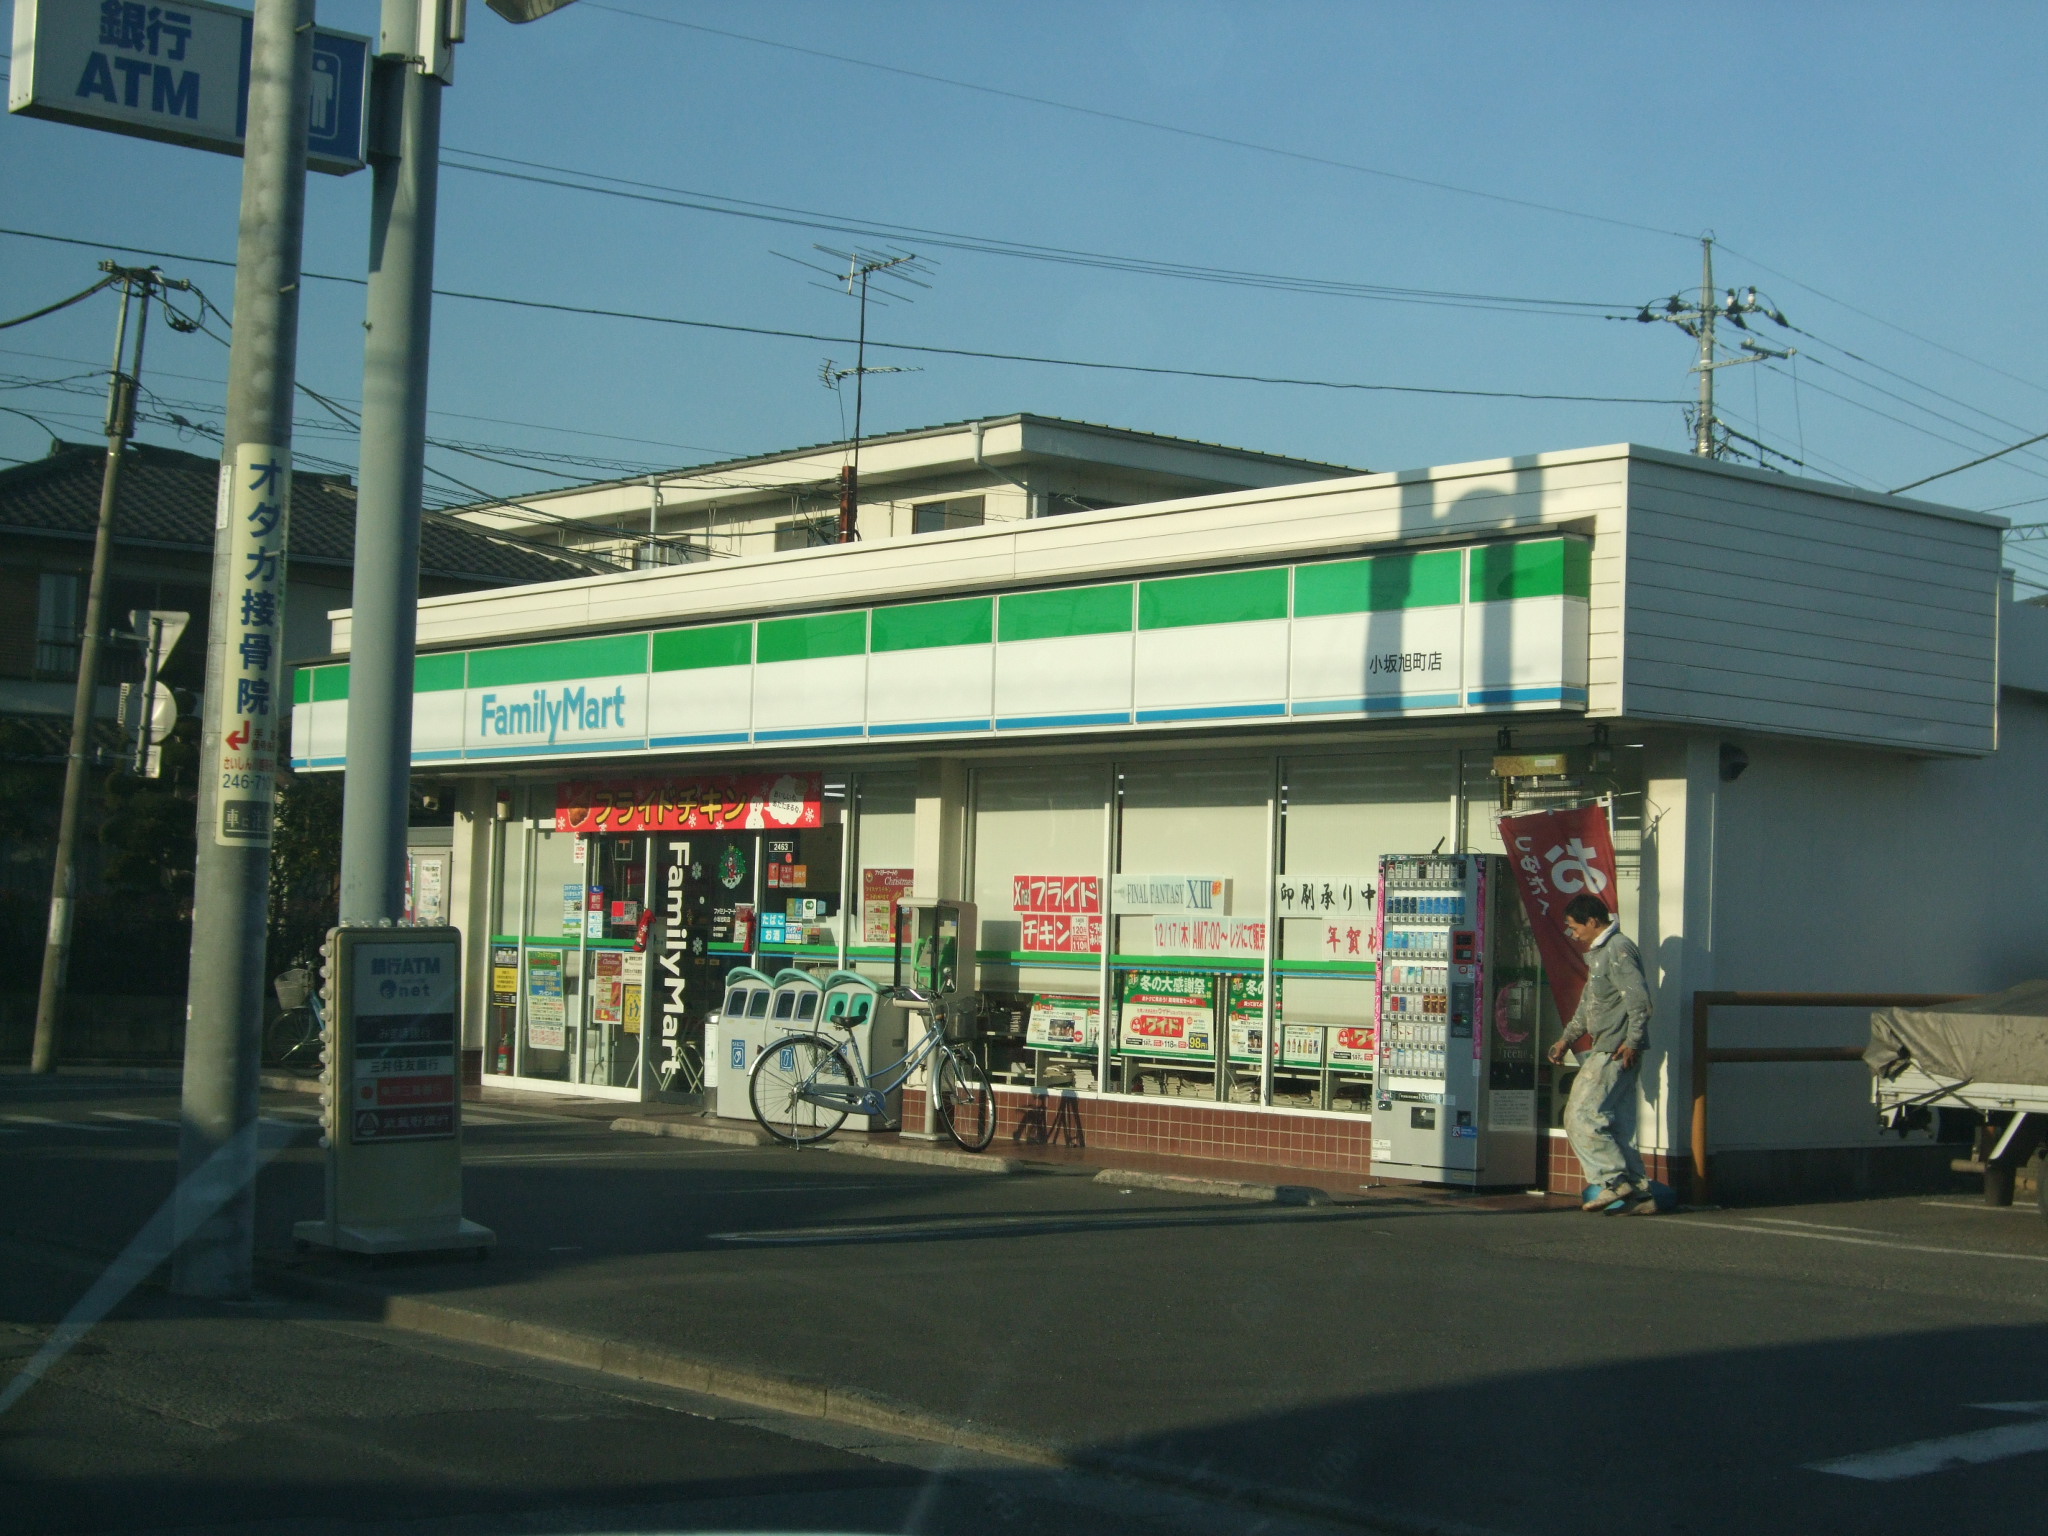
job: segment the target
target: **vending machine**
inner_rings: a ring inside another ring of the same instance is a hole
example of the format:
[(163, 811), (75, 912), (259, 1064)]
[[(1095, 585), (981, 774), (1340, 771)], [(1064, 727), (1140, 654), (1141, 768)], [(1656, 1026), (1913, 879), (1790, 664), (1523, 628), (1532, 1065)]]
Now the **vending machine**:
[(1377, 900), (1378, 952), (1375, 981), (1376, 1044), (1372, 1162), (1374, 1170), (1402, 1178), (1469, 1186), (1529, 1186), (1536, 1178), (1539, 1148), (1536, 1102), (1540, 974), (1533, 969), (1534, 945), (1513, 883), (1500, 856), (1431, 854), (1383, 856)]

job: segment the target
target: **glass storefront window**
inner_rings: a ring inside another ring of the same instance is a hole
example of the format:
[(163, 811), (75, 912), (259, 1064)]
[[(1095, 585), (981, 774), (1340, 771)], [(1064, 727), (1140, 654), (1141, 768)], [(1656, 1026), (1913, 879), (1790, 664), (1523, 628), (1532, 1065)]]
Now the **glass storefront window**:
[[(1265, 961), (1273, 759), (1260, 754), (1119, 765), (1119, 876), (1162, 876), (1150, 911), (1125, 913), (1126, 904), (1112, 895), (1115, 933), (1110, 1014), (1118, 1086), (1125, 1092), (1239, 1101), (1257, 1100), (1260, 1080), (1256, 1043), (1241, 1027), (1260, 1010), (1247, 996), (1262, 980)], [(1248, 1079), (1230, 1048), (1234, 1032), (1250, 1054)]]
[[(1060, 762), (978, 769), (974, 777), (971, 896), (979, 915), (980, 978), (993, 1075), (1085, 1086), (1094, 1085), (1104, 929), (1101, 881), (1105, 849), (1108, 768), (1102, 764)], [(1026, 1048), (1034, 1043), (1043, 1061), (1031, 1062)]]
[(587, 885), (577, 836), (554, 831), (551, 818), (545, 824), (529, 825), (530, 873), (525, 885), (523, 1012), (524, 1026), (516, 1059), (520, 1076), (569, 1082), (580, 1049), (583, 941), (587, 927)]
[(911, 891), (914, 875), (916, 780), (913, 770), (863, 770), (855, 788), (858, 810), (852, 876), (852, 926), (848, 936), (849, 959), (854, 969), (882, 983), (890, 980), (894, 902)]
[(1372, 942), (1379, 858), (1384, 855), (1429, 852), (1452, 839), (1457, 787), (1457, 754), (1449, 747), (1433, 751), (1300, 757), (1287, 760), (1281, 836), (1275, 1014), (1279, 1045), (1274, 1068), (1273, 1103), (1365, 1113), (1370, 1110), (1374, 956)]

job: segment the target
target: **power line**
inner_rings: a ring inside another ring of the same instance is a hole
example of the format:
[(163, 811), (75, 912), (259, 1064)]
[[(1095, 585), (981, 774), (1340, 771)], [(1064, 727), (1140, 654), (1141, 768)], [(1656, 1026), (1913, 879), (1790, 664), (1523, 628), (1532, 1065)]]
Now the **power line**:
[[(442, 159), (443, 168), (643, 203), (886, 240), (914, 239), (922, 245), (1007, 257), (1268, 290), (1502, 312), (1612, 319), (1627, 318), (1628, 304), (1428, 289), (1281, 274), (1058, 247), (836, 215), (696, 191), (518, 158), (448, 146), (448, 153), (525, 168), (515, 171)], [(560, 176), (586, 178), (582, 182), (555, 179)]]
[(1695, 236), (1646, 224), (1306, 152), (949, 77), (611, 5), (585, 0), (584, 8), (854, 66), (1145, 129), (1540, 212), (1689, 241)]
[(0, 322), (0, 330), (12, 328), (63, 310), (96, 294), (113, 284), (117, 280), (110, 276), (72, 295), (25, 314)]
[[(1093, 370), (1344, 391), (1382, 392), (1451, 397), (1667, 406), (1686, 403), (1672, 398), (1470, 389), (1327, 380), (1063, 358), (985, 350), (892, 342), (874, 344), (913, 353)], [(854, 345), (854, 338), (795, 330), (717, 322), (450, 289), (435, 288), (436, 296), (511, 307), (784, 339), (796, 339), (845, 346)], [(235, 264), (224, 260), (160, 252), (0, 227), (0, 233), (92, 248), (126, 251), (225, 267)], [(365, 280), (306, 271), (304, 278), (365, 286)]]
[[(738, 452), (728, 448), (688, 445), (668, 441), (433, 408), (428, 414), (453, 420), (475, 421), (545, 432), (677, 449), (684, 452), (716, 454), (721, 460), (740, 456)], [(105, 370), (85, 360), (0, 346), (0, 354), (73, 364), (94, 369), (93, 377), (103, 375)], [(152, 371), (156, 376), (225, 387), (225, 381), (208, 376), (190, 375), (157, 369)], [(540, 451), (501, 449), (537, 457), (556, 457), (565, 462), (575, 462), (575, 455), (543, 455)], [(620, 461), (591, 457), (588, 462), (603, 467)], [(649, 465), (651, 472), (670, 472), (674, 464)], [(344, 396), (330, 395), (344, 405), (360, 404)]]
[(2048, 430), (1952, 468), (1937, 472), (1894, 489), (1893, 494), (1898, 494), (2000, 458), (2038, 442), (2048, 440)]
[[(1830, 389), (1808, 378), (1804, 385), (1859, 409), (1965, 451), (1971, 451), (1975, 445), (1963, 443), (1919, 424)], [(2029, 473), (2040, 474), (2044, 472), (2025, 465), (2017, 466)], [(1780, 376), (1785, 376), (1783, 369), (1771, 369)]]
[(1722, 248), (1730, 254), (1839, 307), (1970, 364), (2042, 393), (2048, 393), (2048, 387), (1983, 361), (1946, 344), (1920, 334), (1821, 290), (1802, 280), (1724, 244)]

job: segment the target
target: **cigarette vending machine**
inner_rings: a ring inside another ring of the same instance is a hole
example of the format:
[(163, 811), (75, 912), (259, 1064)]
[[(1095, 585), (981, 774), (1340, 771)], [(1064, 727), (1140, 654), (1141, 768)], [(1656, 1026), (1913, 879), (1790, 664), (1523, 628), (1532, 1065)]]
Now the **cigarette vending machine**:
[(1538, 1168), (1536, 1086), (1540, 977), (1531, 969), (1534, 949), (1513, 883), (1499, 855), (1384, 855), (1378, 897), (1379, 946), (1375, 980), (1376, 1049), (1372, 1165), (1395, 1177), (1462, 1185), (1531, 1185)]

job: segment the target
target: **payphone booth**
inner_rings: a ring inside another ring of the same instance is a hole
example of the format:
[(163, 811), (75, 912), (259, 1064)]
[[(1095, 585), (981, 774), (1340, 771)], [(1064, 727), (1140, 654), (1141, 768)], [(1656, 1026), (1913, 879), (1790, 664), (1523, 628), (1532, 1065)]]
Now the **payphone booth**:
[[(919, 1017), (908, 1021), (907, 1035), (921, 1041), (926, 1030), (940, 1030), (949, 1041), (969, 1041), (977, 1032), (979, 1009), (977, 982), (978, 917), (975, 903), (935, 898), (903, 897), (897, 901), (893, 963), (894, 985), (912, 988), (923, 997), (904, 1006)], [(926, 1093), (922, 1131), (908, 1133), (934, 1139), (940, 1134), (934, 1095)], [(929, 1064), (918, 1073), (920, 1082), (929, 1085)]]
[(769, 1020), (776, 985), (765, 973), (742, 965), (727, 972), (723, 1007), (707, 1031), (716, 1030), (716, 1039), (707, 1039), (707, 1059), (717, 1062), (715, 1100), (718, 1116), (749, 1120), (753, 1115), (748, 1096), (748, 1072), (769, 1038), (783, 1031)]
[(932, 1007), (950, 1040), (970, 1038), (979, 1006), (975, 983), (979, 920), (974, 902), (904, 896), (897, 903), (893, 974), (897, 987), (908, 986), (932, 1000)]

